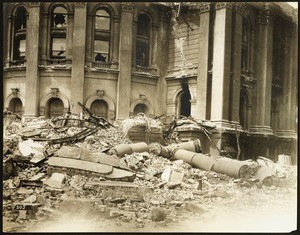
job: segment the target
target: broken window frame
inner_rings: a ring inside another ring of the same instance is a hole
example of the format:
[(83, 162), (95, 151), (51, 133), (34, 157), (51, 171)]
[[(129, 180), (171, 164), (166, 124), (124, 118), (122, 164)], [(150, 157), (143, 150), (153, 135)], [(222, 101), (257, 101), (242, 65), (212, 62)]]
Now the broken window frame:
[[(136, 66), (147, 67), (151, 66), (150, 65), (150, 61), (151, 37), (151, 18), (148, 14), (144, 13), (140, 13), (138, 17), (137, 22), (136, 43), (136, 56), (135, 60)], [(148, 18), (148, 25), (146, 28), (145, 25), (145, 18)]]
[[(67, 44), (67, 39), (68, 13), (67, 9), (64, 5), (58, 4), (60, 5), (56, 5), (52, 8), (51, 15), (51, 20), (50, 39), (50, 47), (49, 54), (50, 52), (49, 59), (50, 57), (49, 61), (53, 61), (57, 60), (61, 61), (65, 61), (67, 52), (68, 45)], [(58, 39), (64, 39), (65, 41), (65, 47), (63, 51), (63, 55), (55, 55), (55, 52), (58, 50), (54, 50), (54, 41)], [(65, 21), (61, 26), (55, 25), (55, 19), (54, 19), (57, 13), (55, 13), (55, 10), (59, 8), (63, 8), (65, 11), (64, 13), (60, 13), (65, 17)]]
[[(12, 47), (12, 60), (13, 64), (21, 64), (25, 62), (26, 60), (26, 43), (27, 29), (26, 31), (28, 13), (25, 7), (21, 5), (16, 8), (15, 13), (13, 17), (13, 26)], [(20, 45), (22, 41), (25, 41), (25, 45), (24, 50), (20, 51)], [(20, 55), (22, 53), (25, 55)]]
[[(93, 48), (92, 61), (95, 63), (110, 63), (111, 59), (111, 37), (112, 19), (111, 21), (112, 15), (110, 11), (110, 10), (104, 7), (100, 7), (95, 11), (94, 20), (94, 33)], [(108, 48), (97, 48), (97, 52), (96, 49), (96, 41), (101, 42), (108, 43)], [(98, 28), (96, 23), (98, 19), (100, 22), (102, 18), (103, 19), (105, 20), (109, 27), (105, 27), (101, 28), (101, 23)], [(99, 50), (102, 56), (106, 57), (105, 61), (96, 61), (96, 56), (99, 52)], [(98, 13), (101, 11), (106, 13), (107, 14), (102, 14)]]

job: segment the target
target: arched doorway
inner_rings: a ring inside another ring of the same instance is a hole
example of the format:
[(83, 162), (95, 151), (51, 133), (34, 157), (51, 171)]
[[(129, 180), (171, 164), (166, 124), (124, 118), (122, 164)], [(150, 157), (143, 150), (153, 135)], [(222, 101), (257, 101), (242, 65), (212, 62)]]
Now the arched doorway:
[(9, 104), (8, 110), (19, 115), (22, 115), (23, 113), (23, 106), (22, 101), (18, 98), (15, 98), (11, 99), (11, 100)]
[(61, 99), (57, 98), (50, 98), (47, 103), (46, 116), (45, 114), (46, 118), (50, 118), (54, 117), (61, 116), (64, 114), (64, 105)]
[(149, 114), (149, 110), (147, 106), (144, 104), (138, 104), (134, 107), (133, 114), (135, 115), (139, 113), (145, 113), (143, 114), (147, 115)]
[(180, 103), (179, 108), (180, 113), (179, 111), (180, 116), (185, 116), (187, 117), (191, 115), (191, 104), (190, 99), (191, 101), (191, 96), (188, 85), (187, 83), (183, 83), (182, 86), (182, 91), (179, 102)]
[(91, 111), (94, 115), (105, 118), (107, 119), (108, 115), (108, 105), (106, 101), (97, 99), (98, 100), (93, 101), (90, 108)]

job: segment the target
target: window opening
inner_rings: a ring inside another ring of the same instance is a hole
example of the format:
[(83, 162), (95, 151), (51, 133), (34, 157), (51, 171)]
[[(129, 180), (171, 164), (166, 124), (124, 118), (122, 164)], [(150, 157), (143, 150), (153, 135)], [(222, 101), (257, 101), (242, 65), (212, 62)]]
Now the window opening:
[(25, 7), (21, 6), (17, 8), (16, 13), (14, 19), (14, 25), (13, 44), (13, 51), (12, 56), (14, 61), (19, 62), (25, 61), (24, 60), (26, 56), (26, 26), (27, 16)]
[(55, 27), (59, 28), (64, 27), (66, 27), (67, 23), (67, 10), (64, 8), (59, 6), (55, 8), (53, 12), (53, 17), (52, 26)]
[(61, 116), (64, 114), (64, 106), (62, 100), (58, 98), (50, 98), (48, 102), (48, 112), (46, 113), (46, 117), (49, 118)]
[(150, 53), (149, 55), (150, 49), (150, 19), (148, 15), (144, 14), (140, 14), (138, 18), (137, 27), (137, 33), (136, 52), (136, 65), (141, 66), (145, 66), (145, 67), (149, 66), (149, 59)]

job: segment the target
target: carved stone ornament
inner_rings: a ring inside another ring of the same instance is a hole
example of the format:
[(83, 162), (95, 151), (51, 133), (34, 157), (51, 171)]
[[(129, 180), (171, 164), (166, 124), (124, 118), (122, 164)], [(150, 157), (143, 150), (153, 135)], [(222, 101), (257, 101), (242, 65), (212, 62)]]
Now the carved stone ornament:
[(199, 3), (200, 5), (199, 4), (200, 10), (200, 15), (202, 13), (209, 12), (211, 8), (211, 4), (207, 2), (203, 2)]
[(127, 12), (133, 12), (134, 8), (133, 4), (131, 3), (122, 3), (121, 5), (122, 11)]
[(234, 4), (227, 2), (217, 2), (215, 5), (215, 9), (218, 10), (223, 9), (227, 8), (225, 9), (231, 9), (232, 11), (233, 5)]
[(246, 3), (241, 2), (239, 3), (235, 3), (235, 6), (234, 4), (236, 12), (241, 15), (247, 15), (248, 13), (248, 9)]
[(17, 97), (19, 90), (18, 88), (11, 88), (12, 94), (15, 96), (13, 97)]
[(39, 7), (40, 6), (40, 2), (30, 2), (30, 6), (33, 7)]
[(74, 6), (77, 7), (86, 7), (87, 3), (85, 2), (74, 2)]
[(147, 97), (143, 94), (141, 92), (139, 96), (141, 100), (145, 100), (146, 98)]
[(104, 98), (103, 97), (105, 93), (104, 90), (97, 90), (97, 94), (100, 98)]
[(261, 11), (263, 10), (261, 10), (256, 17), (256, 23), (258, 24), (265, 25), (270, 24), (268, 25), (273, 25), (274, 20), (273, 13), (268, 9), (266, 10)]
[(59, 92), (59, 89), (57, 88), (51, 88), (52, 94), (55, 96), (57, 96)]

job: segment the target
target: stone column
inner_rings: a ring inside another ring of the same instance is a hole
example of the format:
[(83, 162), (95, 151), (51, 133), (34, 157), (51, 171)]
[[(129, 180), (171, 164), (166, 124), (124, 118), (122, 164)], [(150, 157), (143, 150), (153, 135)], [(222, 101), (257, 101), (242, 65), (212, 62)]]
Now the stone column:
[(25, 116), (30, 117), (38, 116), (39, 92), (39, 70), (38, 66), (39, 62), (39, 40), (40, 34), (39, 30), (40, 20), (40, 3), (36, 2), (31, 2), (28, 9), (29, 13), (29, 18), (27, 22), (27, 26), (26, 45), (26, 57), (27, 61), (26, 70), (26, 85), (25, 98), (26, 102), (25, 109)]
[(113, 33), (112, 31), (113, 42), (112, 47), (113, 45), (112, 56), (112, 68), (118, 68), (119, 50), (120, 31), (120, 17), (118, 16), (114, 16), (113, 21)]
[(211, 113), (211, 120), (215, 122), (219, 126), (230, 126), (228, 121), (229, 113), (229, 96), (231, 61), (231, 48), (232, 14), (232, 4), (227, 2), (223, 2), (221, 3), (216, 3), (216, 12), (214, 34), (213, 66), (212, 83)]
[(9, 67), (10, 66), (11, 56), (11, 38), (13, 34), (11, 31), (12, 29), (12, 18), (13, 17), (9, 16), (7, 18), (7, 26), (6, 30), (7, 28), (6, 35), (6, 43), (4, 48), (5, 48), (6, 55), (5, 58), (5, 67)]
[(256, 97), (254, 105), (255, 109), (253, 114), (254, 116), (252, 126), (250, 126), (250, 131), (255, 132), (268, 133), (272, 133), (272, 130), (270, 126), (271, 104), (272, 77), (272, 63), (273, 41), (273, 18), (271, 13), (269, 9), (264, 9), (266, 10), (261, 11), (257, 17), (258, 30), (257, 31), (258, 39), (257, 44), (256, 65), (256, 76), (257, 80), (256, 87)]
[[(67, 47), (66, 52), (66, 62), (67, 64), (71, 64), (72, 63), (73, 55), (73, 46), (74, 46), (73, 42), (74, 32), (73, 34), (74, 26), (74, 12), (68, 12), (68, 20), (66, 40)], [(84, 16), (85, 18), (81, 18), (86, 22), (86, 20), (86, 16)], [(85, 39), (81, 42), (85, 43)], [(75, 5), (75, 10), (76, 8), (76, 3)], [(85, 25), (87, 24), (85, 23), (84, 23)], [(75, 39), (78, 40), (78, 38)], [(85, 14), (87, 13), (82, 13)]]
[(92, 46), (92, 42), (94, 42), (94, 38), (92, 38), (92, 30), (93, 26), (92, 23), (93, 15), (88, 13), (87, 15), (86, 32), (86, 46), (85, 57), (86, 65), (91, 67), (92, 65), (92, 61), (94, 60), (93, 55)]
[(195, 115), (196, 119), (205, 120), (207, 115), (207, 85), (209, 65), (209, 51), (210, 21), (210, 10), (211, 6), (210, 3), (202, 3), (200, 10), (200, 15), (199, 38), (199, 52), (198, 69), (197, 84), (196, 107), (196, 111)]
[(132, 3), (122, 3), (122, 7), (120, 27), (119, 64), (119, 72), (117, 88), (117, 107), (116, 118), (120, 120), (128, 117), (129, 115), (130, 104), (131, 90), (131, 86), (132, 54), (132, 45), (133, 23), (133, 11), (134, 7)]
[(232, 124), (239, 124), (240, 120), (239, 119), (240, 94), (241, 69), (241, 60), (242, 38), (242, 16), (247, 14), (245, 3), (236, 3), (235, 6), (236, 13), (235, 16), (235, 20), (234, 25), (235, 25), (233, 37), (232, 50), (232, 77), (231, 90), (230, 95), (231, 93), (231, 97), (230, 114), (231, 120), (230, 120)]
[(78, 101), (83, 103), (84, 93), (84, 62), (85, 58), (86, 24), (86, 3), (80, 2), (75, 2), (74, 19), (74, 28), (73, 37), (77, 40), (73, 40), (73, 58), (72, 62), (71, 83), (71, 112), (77, 113), (81, 112), (81, 108), (77, 103)]

